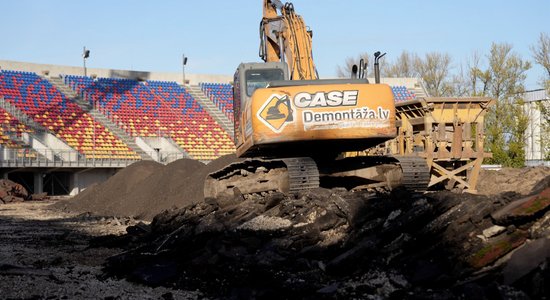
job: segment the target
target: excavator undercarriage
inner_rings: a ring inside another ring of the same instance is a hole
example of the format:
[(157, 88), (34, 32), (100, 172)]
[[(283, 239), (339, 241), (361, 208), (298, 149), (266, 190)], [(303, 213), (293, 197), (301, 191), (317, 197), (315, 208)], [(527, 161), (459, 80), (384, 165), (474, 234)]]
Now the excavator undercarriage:
[(427, 189), (430, 178), (430, 173), (424, 158), (409, 156), (377, 156), (359, 156), (332, 160), (305, 157), (274, 159), (265, 159), (253, 158), (234, 163), (217, 172), (209, 174), (205, 182), (205, 197), (215, 198), (221, 196), (230, 196), (236, 193), (249, 194), (277, 191), (284, 193), (290, 193), (320, 187), (342, 187), (353, 190), (379, 188), (386, 188), (391, 189), (400, 186), (414, 192), (421, 192)]

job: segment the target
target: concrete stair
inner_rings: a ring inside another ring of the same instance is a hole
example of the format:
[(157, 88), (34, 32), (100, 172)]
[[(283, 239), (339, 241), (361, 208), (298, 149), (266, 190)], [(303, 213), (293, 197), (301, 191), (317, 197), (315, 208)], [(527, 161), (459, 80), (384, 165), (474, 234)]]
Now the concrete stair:
[[(2, 97), (0, 97), (0, 107), (5, 110), (19, 121), (34, 131), (34, 133), (30, 134), (35, 139), (39, 141), (44, 144), (47, 144), (40, 138), (41, 134), (39, 133), (48, 133), (55, 136), (51, 131), (35, 121), (24, 113), (18, 108), (7, 101)], [(10, 134), (10, 138), (22, 147), (32, 149), (32, 146), (20, 137), (12, 136)], [(66, 147), (71, 148), (70, 146), (63, 141), (59, 139), (59, 142), (63, 143)], [(43, 156), (40, 154), (41, 158)]]
[(67, 97), (72, 100), (80, 107), (86, 112), (90, 114), (93, 118), (95, 120), (104, 126), (108, 129), (117, 137), (121, 140), (130, 148), (134, 151), (140, 156), (142, 160), (153, 160), (153, 158), (140, 148), (135, 142), (134, 138), (129, 135), (118, 126), (99, 111), (93, 107), (85, 100), (73, 90), (69, 86), (65, 85), (61, 78), (46, 78)]
[(234, 125), (232, 121), (220, 110), (216, 107), (214, 103), (204, 94), (199, 86), (186, 86), (184, 87), (193, 97), (213, 118), (230, 136), (232, 139), (234, 136)]
[(420, 82), (415, 83), (414, 88), (409, 88), (409, 92), (410, 91), (415, 94), (417, 98), (425, 98), (429, 97), (428, 93), (423, 84), (422, 81), (418, 81)]
[(153, 158), (144, 151), (136, 144), (134, 139), (125, 132), (118, 126), (99, 111), (92, 108), (88, 113), (98, 122), (107, 128), (116, 136), (121, 140), (130, 148), (136, 152), (140, 156), (142, 160), (153, 160)]
[(55, 77), (51, 78), (44, 78), (54, 85), (58, 90), (62, 92), (65, 96), (77, 103), (84, 111), (88, 112), (92, 108), (90, 104), (79, 95), (72, 89), (69, 86), (65, 85), (63, 79), (62, 79), (58, 77)]
[(2, 97), (0, 97), (0, 107), (1, 107), (18, 120), (26, 125), (36, 131), (45, 131), (43, 132), (50, 131), (44, 127), (40, 124), (35, 121), (30, 117), (22, 112), (20, 109), (8, 102)]

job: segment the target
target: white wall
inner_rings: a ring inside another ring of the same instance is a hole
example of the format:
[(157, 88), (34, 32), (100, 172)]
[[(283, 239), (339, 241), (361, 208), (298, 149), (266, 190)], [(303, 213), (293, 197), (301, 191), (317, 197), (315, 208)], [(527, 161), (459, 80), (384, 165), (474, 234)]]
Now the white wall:
[[(144, 80), (174, 81), (181, 84), (183, 80), (183, 76), (182, 72), (154, 72), (146, 71), (124, 70), (87, 68), (87, 76), (95, 75), (99, 77), (111, 77), (128, 78)], [(4, 60), (0, 60), (0, 69), (22, 71), (34, 72), (41, 76), (47, 71), (50, 77), (57, 77), (60, 75), (84, 75), (83, 67), (68, 66), (22, 62)], [(221, 83), (229, 83), (233, 80), (233, 75), (197, 74), (189, 74), (185, 73), (185, 79), (192, 85), (196, 85), (200, 82)]]
[[(74, 161), (78, 160), (78, 151), (71, 147), (51, 133), (45, 132), (38, 132), (34, 134), (29, 134), (27, 137), (28, 141), (27, 143), (29, 144), (39, 152), (40, 147), (46, 150), (51, 149), (56, 155), (65, 161)], [(36, 140), (34, 136), (39, 137)]]
[[(183, 76), (182, 72), (162, 72), (146, 71), (126, 70), (87, 68), (87, 76), (96, 75), (99, 77), (114, 77), (129, 78), (145, 80), (174, 81), (181, 84), (183, 80)], [(50, 77), (57, 77), (60, 75), (84, 75), (84, 71), (82, 66), (68, 66), (12, 61), (4, 60), (0, 60), (0, 69), (34, 72), (41, 75), (48, 70)], [(233, 74), (189, 74), (185, 73), (185, 78), (188, 83), (192, 85), (196, 85), (201, 82), (218, 83), (231, 83), (233, 79)], [(419, 78), (381, 78), (381, 82), (394, 86), (404, 86), (408, 88), (415, 88), (419, 82)], [(374, 78), (368, 78), (371, 83), (375, 82)]]
[(70, 189), (70, 195), (73, 196), (83, 191), (88, 187), (93, 184), (97, 184), (101, 183), (105, 181), (115, 174), (120, 169), (97, 168), (92, 169), (88, 169), (84, 171), (78, 172), (73, 173), (71, 177), (69, 189)]
[(527, 102), (525, 105), (525, 110), (530, 120), (528, 126), (526, 134), (526, 148), (525, 155), (526, 160), (541, 160), (543, 151), (542, 152), (541, 137), (541, 114), (537, 106), (536, 102)]
[(544, 136), (541, 131), (543, 122), (545, 122), (540, 110), (540, 105), (544, 105), (550, 108), (550, 99), (544, 90), (537, 90), (533, 91), (525, 92), (525, 99), (524, 110), (529, 119), (528, 127), (526, 131), (525, 159), (529, 165), (529, 161), (538, 161), (542, 162), (546, 154), (544, 150), (542, 140), (547, 144), (550, 137)]
[(178, 148), (175, 143), (164, 137), (136, 137), (136, 144), (144, 151), (152, 157), (155, 161), (163, 163), (168, 163), (174, 160), (169, 158), (179, 159), (187, 156), (181, 148)]

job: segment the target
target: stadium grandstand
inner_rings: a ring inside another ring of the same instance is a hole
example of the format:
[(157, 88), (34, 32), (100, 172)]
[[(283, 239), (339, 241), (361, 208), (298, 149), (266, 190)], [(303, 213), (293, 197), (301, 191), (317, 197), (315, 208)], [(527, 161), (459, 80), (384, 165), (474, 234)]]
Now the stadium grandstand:
[[(152, 160), (166, 164), (184, 157), (208, 162), (220, 156), (234, 152), (233, 137), (233, 107), (231, 75), (203, 75), (187, 74), (184, 85), (181, 74), (105, 69), (88, 69), (89, 76), (84, 76), (83, 68), (0, 60), (0, 168), (3, 178), (16, 180), (33, 193), (46, 192), (52, 195), (75, 195), (90, 185), (104, 181), (120, 169), (138, 160)], [(427, 95), (420, 79), (412, 78), (385, 78), (381, 80), (390, 85), (397, 101), (406, 101)]]

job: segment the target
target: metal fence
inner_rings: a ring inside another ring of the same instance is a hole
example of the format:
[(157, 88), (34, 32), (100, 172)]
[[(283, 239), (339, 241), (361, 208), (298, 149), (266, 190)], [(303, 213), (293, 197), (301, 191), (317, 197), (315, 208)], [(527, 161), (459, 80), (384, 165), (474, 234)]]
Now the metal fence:
[[(80, 168), (93, 167), (125, 167), (137, 161), (136, 159), (123, 159), (93, 158), (87, 157), (75, 151), (59, 150), (49, 150), (51, 149), (38, 150), (31, 148), (7, 148), (0, 146), (0, 167), (8, 168), (19, 167), (52, 167), (67, 168), (76, 167)], [(166, 152), (160, 151), (158, 152), (146, 153), (156, 161), (163, 164), (168, 164), (179, 159), (186, 158), (190, 158), (187, 154), (179, 152)]]
[(6, 168), (23, 167), (44, 167), (67, 168), (110, 167), (118, 168), (119, 167), (125, 167), (137, 161), (134, 159), (129, 159), (87, 158), (80, 154), (73, 151), (53, 150), (37, 150), (29, 148), (14, 149), (8, 148), (0, 148), (0, 167)]

